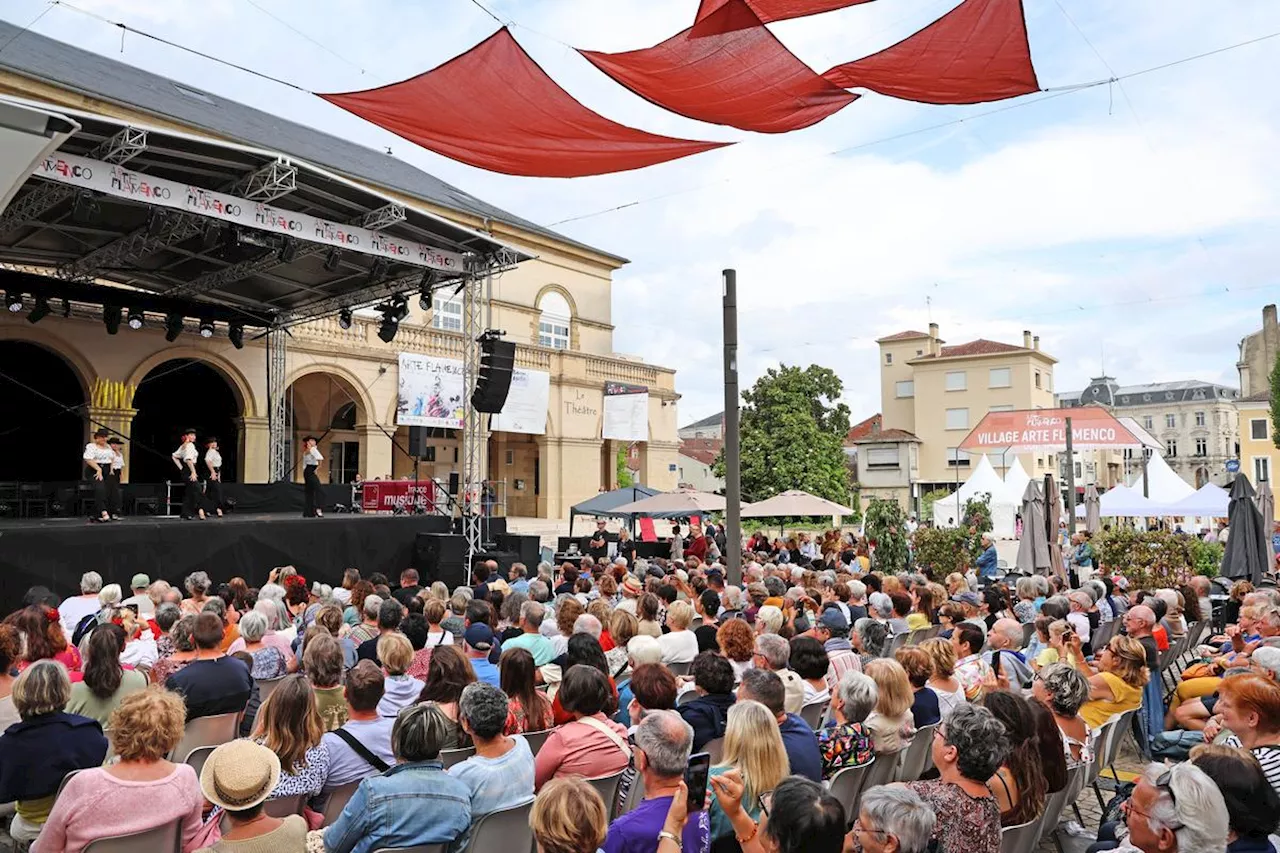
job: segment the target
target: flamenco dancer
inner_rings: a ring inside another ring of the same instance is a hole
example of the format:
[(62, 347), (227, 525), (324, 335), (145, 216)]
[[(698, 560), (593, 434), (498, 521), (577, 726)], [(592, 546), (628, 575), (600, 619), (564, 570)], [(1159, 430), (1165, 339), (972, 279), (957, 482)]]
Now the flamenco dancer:
[(202, 520), (206, 518), (204, 510), (200, 505), (200, 492), (196, 464), (199, 454), (196, 444), (196, 430), (187, 428), (181, 435), (182, 442), (179, 448), (172, 454), (172, 458), (186, 484), (181, 515), (185, 521), (197, 515)]
[(114, 452), (108, 444), (109, 430), (99, 429), (94, 433), (92, 441), (86, 445), (82, 457), (84, 464), (84, 479), (93, 486), (95, 516), (91, 519), (95, 522), (103, 523), (111, 521), (107, 497), (106, 478), (113, 462)]
[(223, 517), (223, 497), (220, 472), (222, 460), (218, 447), (218, 438), (209, 436), (204, 442), (206, 447), (204, 458), (204, 464), (206, 471), (204, 479), (204, 489), (206, 504), (208, 508), (216, 513), (217, 517)]
[(321, 483), (317, 472), (319, 464), (324, 458), (318, 449), (317, 440), (314, 436), (306, 436), (303, 440), (303, 453), (302, 460), (304, 468), (304, 506), (303, 517), (323, 517), (323, 513), (318, 504)]

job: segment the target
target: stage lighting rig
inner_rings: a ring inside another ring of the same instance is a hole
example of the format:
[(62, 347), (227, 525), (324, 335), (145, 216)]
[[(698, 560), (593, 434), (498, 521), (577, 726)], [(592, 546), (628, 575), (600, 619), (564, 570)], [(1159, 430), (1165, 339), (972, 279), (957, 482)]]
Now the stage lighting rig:
[(392, 314), (388, 313), (384, 313), (383, 318), (379, 325), (378, 336), (381, 340), (388, 344), (393, 341), (398, 331), (399, 324)]
[(28, 322), (35, 324), (52, 312), (47, 297), (40, 295), (36, 295), (35, 304), (28, 316)]
[(183, 331), (184, 325), (184, 318), (179, 314), (169, 313), (165, 319), (165, 340), (171, 343), (175, 341)]
[(296, 259), (298, 251), (298, 246), (296, 242), (286, 237), (282, 241), (278, 254), (278, 260), (282, 263), (287, 264), (291, 263)]
[(214, 326), (213, 322), (207, 319), (201, 319), (199, 323), (199, 333), (201, 337), (207, 339), (212, 337), (214, 333)]
[(389, 260), (379, 257), (373, 262), (367, 281), (368, 284), (374, 284), (385, 279), (390, 265)]
[(244, 331), (244, 327), (242, 323), (231, 323), (228, 328), (228, 337), (236, 350), (242, 349), (244, 345), (243, 339)]
[(92, 192), (85, 190), (77, 194), (73, 205), (72, 218), (78, 224), (89, 224), (96, 220), (100, 211), (100, 204)]
[(8, 310), (12, 313), (19, 313), (23, 308), (23, 296), (20, 292), (14, 291), (6, 291), (6, 305)]
[(132, 308), (128, 310), (127, 320), (128, 326), (134, 330), (138, 330), (142, 328), (145, 322), (145, 317), (144, 312), (137, 308)]
[(113, 335), (117, 334), (121, 320), (122, 314), (122, 310), (119, 306), (113, 305), (103, 305), (103, 319), (106, 330), (109, 335)]
[(341, 257), (341, 250), (334, 248), (329, 250), (323, 265), (324, 270), (328, 272), (335, 272), (339, 268)]
[(338, 320), (340, 328), (344, 330), (349, 330), (351, 327), (353, 322), (352, 311), (348, 308), (344, 308), (339, 311)]

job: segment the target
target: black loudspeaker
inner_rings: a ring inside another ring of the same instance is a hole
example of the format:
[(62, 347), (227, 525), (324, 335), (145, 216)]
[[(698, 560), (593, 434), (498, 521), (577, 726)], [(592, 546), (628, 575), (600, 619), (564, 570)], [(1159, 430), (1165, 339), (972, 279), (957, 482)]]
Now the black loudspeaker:
[(514, 552), (518, 555), (519, 561), (525, 564), (529, 571), (528, 576), (536, 575), (536, 566), (540, 559), (540, 538), (536, 536), (511, 534), (499, 534), (494, 536), (495, 541), (499, 550)]
[(422, 586), (428, 586), (436, 581), (443, 581), (451, 592), (457, 587), (468, 583), (469, 579), (466, 575), (465, 557), (466, 553), (466, 540), (462, 536), (451, 534), (420, 533), (416, 535), (414, 559), (415, 566), (422, 574)]
[(458, 472), (451, 472), (449, 476), (448, 489), (448, 493), (452, 496), (458, 496), (460, 489), (460, 476)]
[(515, 358), (515, 343), (486, 337), (481, 341), (482, 351), (480, 370), (471, 400), (476, 411), (490, 413), (501, 412), (508, 396)]
[(428, 428), (412, 426), (409, 429), (408, 449), (410, 457), (421, 458), (427, 456), (427, 440), (430, 432)]
[[(515, 551), (498, 550), (477, 552), (473, 557), (472, 568), (489, 560), (497, 561), (499, 568), (499, 576), (505, 579), (508, 575), (511, 565), (516, 562), (523, 562)], [(536, 563), (533, 568), (536, 576)]]

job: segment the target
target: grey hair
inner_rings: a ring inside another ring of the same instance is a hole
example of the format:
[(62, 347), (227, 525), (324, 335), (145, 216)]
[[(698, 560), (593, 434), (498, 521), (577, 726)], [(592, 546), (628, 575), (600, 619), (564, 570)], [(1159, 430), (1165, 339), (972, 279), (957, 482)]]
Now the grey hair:
[(1047, 577), (1043, 575), (1035, 575), (1031, 577), (1035, 584), (1037, 596), (1048, 596), (1051, 591), (1051, 587)]
[(756, 637), (755, 645), (757, 650), (766, 660), (771, 670), (784, 670), (788, 667), (790, 655), (790, 645), (788, 641), (775, 633), (765, 633)]
[(371, 619), (377, 619), (383, 600), (379, 595), (367, 595), (362, 606), (362, 614), (364, 618)]
[(579, 616), (575, 620), (572, 633), (577, 634), (581, 633), (590, 635), (598, 640), (603, 629), (599, 619), (586, 612)]
[(262, 615), (267, 619), (268, 627), (273, 630), (277, 628), (279, 619), (278, 610), (278, 602), (269, 599), (265, 600), (259, 599), (252, 612), (256, 612)]
[(194, 629), (196, 618), (193, 614), (180, 617), (170, 630), (170, 635), (173, 641), (175, 649), (179, 651), (194, 651), (196, 647), (194, 639)]
[(281, 585), (273, 583), (266, 583), (260, 589), (257, 598), (258, 602), (264, 601), (284, 601), (285, 591)]
[(154, 617), (158, 625), (163, 632), (168, 632), (172, 627), (182, 616), (181, 611), (179, 606), (168, 602), (158, 605), (155, 609), (155, 613)]
[(436, 702), (425, 702), (407, 706), (400, 711), (392, 727), (391, 742), (393, 754), (405, 763), (433, 760), (437, 759), (442, 747), (454, 733), (454, 724)]
[(1070, 600), (1066, 595), (1058, 594), (1047, 598), (1045, 603), (1049, 603), (1051, 602), (1056, 606), (1061, 608), (1064, 615), (1070, 612)]
[(855, 622), (854, 630), (859, 636), (864, 653), (874, 657), (882, 656), (888, 636), (887, 628), (881, 623), (869, 617), (862, 617)]
[(547, 583), (540, 579), (529, 581), (529, 594), (531, 598), (540, 603), (544, 603), (548, 600), (550, 593), (550, 589)]
[(184, 586), (188, 593), (192, 595), (198, 594), (203, 595), (207, 593), (212, 583), (207, 573), (203, 571), (199, 571), (191, 573), (187, 576), (184, 582)]
[(1090, 595), (1095, 603), (1106, 595), (1105, 585), (1100, 580), (1092, 579), (1081, 585), (1081, 589)]
[(502, 619), (509, 624), (513, 625), (518, 624), (522, 607), (524, 603), (528, 600), (528, 595), (521, 592), (512, 592), (503, 599), (499, 612)]
[(267, 617), (262, 613), (256, 610), (246, 614), (239, 622), (239, 634), (248, 643), (259, 642), (264, 636), (268, 629)]
[(859, 580), (849, 581), (848, 585), (851, 600), (860, 600), (865, 598), (867, 594), (867, 589), (865, 583)]
[(430, 586), (430, 593), (434, 598), (447, 603), (449, 598), (449, 593), (447, 585), (441, 581), (435, 581)]
[(658, 663), (662, 662), (663, 652), (662, 647), (655, 638), (644, 634), (638, 634), (630, 639), (627, 644), (627, 652), (628, 658), (633, 667), (648, 663)]
[(693, 729), (677, 712), (669, 710), (657, 710), (646, 714), (637, 727), (634, 737), (635, 745), (644, 752), (649, 765), (657, 776), (664, 778), (680, 777), (688, 765), (693, 741)]
[(546, 608), (541, 602), (533, 600), (529, 600), (522, 603), (520, 609), (520, 619), (531, 627), (536, 629), (540, 627), (545, 617)]
[(464, 720), (477, 738), (489, 740), (503, 734), (509, 708), (508, 696), (501, 690), (489, 683), (478, 681), (465, 686), (460, 696), (458, 710), (460, 720)]
[(843, 707), (842, 714), (847, 722), (862, 722), (874, 710), (878, 700), (878, 687), (871, 677), (860, 672), (849, 671), (842, 676), (837, 687)]
[(1269, 627), (1273, 629), (1280, 628), (1280, 610), (1273, 608), (1267, 608), (1262, 614), (1261, 619)]
[(1157, 797), (1147, 817), (1149, 827), (1154, 834), (1165, 828), (1173, 832), (1177, 840), (1177, 850), (1201, 853), (1221, 853), (1225, 850), (1229, 831), (1229, 818), (1224, 798), (1218, 787), (1204, 771), (1190, 762), (1170, 766), (1152, 763), (1143, 776), (1152, 787), (1163, 774), (1169, 773), (1168, 791), (1157, 787)]
[(103, 586), (103, 578), (97, 571), (90, 571), (83, 574), (80, 581), (80, 589), (83, 594), (97, 593), (100, 592)]
[(647, 559), (643, 558), (637, 558), (633, 567), (633, 572), (638, 576), (643, 576), (649, 567), (649, 563)]
[(999, 619), (995, 624), (991, 630), (1000, 633), (1008, 639), (1011, 643), (1011, 647), (1015, 649), (1021, 649), (1023, 645), (1023, 641), (1024, 631), (1022, 625), (1017, 620), (1011, 619)]
[(868, 817), (863, 826), (894, 836), (897, 840), (899, 853), (924, 853), (928, 846), (935, 824), (935, 815), (931, 807), (914, 791), (906, 787), (880, 785), (868, 789), (863, 795), (860, 802), (861, 815)]
[(1272, 646), (1261, 646), (1251, 654), (1250, 661), (1266, 670), (1274, 680), (1280, 680), (1280, 649)]
[(1036, 596), (1036, 584), (1033, 576), (1026, 576), (1018, 579), (1015, 586), (1016, 595), (1021, 599), (1034, 599)]
[(892, 600), (888, 595), (881, 592), (871, 593), (868, 603), (870, 607), (874, 609), (877, 616), (881, 619), (889, 619), (893, 614)]
[(776, 634), (780, 629), (784, 620), (784, 615), (780, 608), (773, 605), (766, 605), (759, 608), (756, 615), (757, 625), (762, 626), (766, 633)]
[(226, 604), (220, 597), (214, 596), (205, 601), (201, 609), (202, 612), (213, 612), (225, 621), (225, 616), (227, 611)]
[(943, 724), (945, 743), (957, 749), (957, 768), (962, 776), (972, 781), (986, 783), (1007, 758), (1011, 747), (1005, 726), (988, 708), (967, 704), (963, 704), (956, 707)]
[(158, 580), (149, 585), (147, 593), (148, 597), (155, 605), (159, 605), (163, 600), (164, 594), (171, 589), (171, 585), (166, 581), (162, 580)]
[(551, 564), (545, 561), (540, 561), (537, 566), (537, 577), (540, 579), (553, 577), (553, 568)]
[(112, 583), (102, 587), (98, 594), (99, 603), (104, 607), (110, 607), (118, 604), (122, 597), (122, 590), (119, 584)]
[(461, 615), (465, 614), (466, 608), (472, 598), (472, 591), (469, 589), (464, 590), (460, 588), (455, 590), (449, 601), (449, 608), (454, 614)]
[(1080, 708), (1089, 698), (1090, 688), (1088, 680), (1078, 671), (1070, 665), (1062, 663), (1055, 663), (1046, 667), (1040, 672), (1039, 677), (1049, 695), (1053, 712), (1065, 717), (1076, 717)]
[(742, 608), (743, 604), (743, 594), (741, 588), (736, 586), (725, 586), (724, 595), (725, 606), (727, 610), (738, 610)]

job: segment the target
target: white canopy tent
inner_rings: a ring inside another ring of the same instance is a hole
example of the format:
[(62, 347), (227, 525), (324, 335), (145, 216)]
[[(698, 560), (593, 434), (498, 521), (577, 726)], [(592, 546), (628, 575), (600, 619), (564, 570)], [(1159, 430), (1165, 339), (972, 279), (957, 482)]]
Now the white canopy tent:
[(970, 499), (983, 494), (989, 494), (994, 536), (1001, 538), (1012, 538), (1014, 534), (1014, 520), (1020, 506), (1021, 494), (1010, 500), (1005, 483), (995, 471), (985, 453), (969, 477), (954, 494), (935, 502), (933, 506), (934, 526), (940, 528), (957, 527), (962, 517), (964, 504)]
[[(1154, 505), (1167, 506), (1174, 504), (1195, 494), (1195, 489), (1175, 473), (1160, 455), (1153, 453), (1147, 464), (1147, 472), (1148, 486), (1146, 496)], [(1138, 495), (1143, 495), (1143, 477), (1140, 471), (1129, 485)]]
[[(1159, 516), (1167, 514), (1163, 506), (1144, 497), (1140, 492), (1122, 484), (1114, 487), (1102, 495), (1099, 502), (1101, 517), (1136, 517)], [(1085, 506), (1081, 504), (1076, 507), (1076, 518), (1085, 518)]]
[(1004, 478), (1004, 493), (1003, 500), (1010, 502), (1019, 507), (1027, 485), (1031, 479), (1021, 464), (1020, 459), (1015, 457)]
[(1185, 498), (1167, 507), (1167, 514), (1176, 516), (1197, 517), (1223, 517), (1228, 516), (1229, 492), (1221, 487), (1211, 483), (1206, 483), (1203, 487)]

